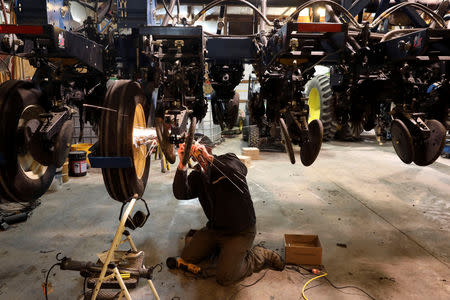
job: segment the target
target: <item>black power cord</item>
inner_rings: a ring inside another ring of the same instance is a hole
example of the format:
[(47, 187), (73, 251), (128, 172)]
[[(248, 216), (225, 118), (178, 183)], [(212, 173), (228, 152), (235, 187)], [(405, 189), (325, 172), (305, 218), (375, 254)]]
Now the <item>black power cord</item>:
[(83, 298), (84, 296), (83, 300), (86, 296), (86, 289), (87, 275), (84, 279), (83, 284)]
[(51, 271), (55, 266), (60, 265), (62, 264), (59, 262), (54, 264), (53, 264), (48, 271), (46, 275), (46, 277), (44, 289), (44, 293), (46, 300), (48, 300), (48, 278)]
[(52, 269), (56, 266), (59, 265), (60, 267), (62, 263), (61, 262), (66, 258), (60, 258), (61, 252), (60, 252), (56, 254), (56, 259), (58, 262), (52, 265), (48, 271), (46, 275), (46, 277), (44, 289), (44, 293), (46, 300), (48, 300), (48, 279)]
[(332, 283), (327, 277), (324, 277), (325, 280), (334, 288), (338, 290), (350, 288), (356, 289), (360, 291), (370, 298), (370, 299), (375, 300), (376, 300), (375, 298), (362, 289), (358, 287), (350, 285), (344, 286), (337, 286)]
[(241, 284), (239, 285), (243, 287), (242, 288), (238, 290), (231, 295), (229, 299), (230, 300), (234, 299), (236, 295), (244, 289), (255, 285), (263, 279), (268, 271), (270, 270), (268, 268), (263, 274), (262, 276), (257, 279), (257, 280), (250, 284)]
[(165, 0), (162, 0), (162, 3), (165, 10), (167, 14), (168, 16), (169, 14), (169, 17), (173, 20), (174, 18), (170, 11), (169, 10), (166, 3), (165, 4)]

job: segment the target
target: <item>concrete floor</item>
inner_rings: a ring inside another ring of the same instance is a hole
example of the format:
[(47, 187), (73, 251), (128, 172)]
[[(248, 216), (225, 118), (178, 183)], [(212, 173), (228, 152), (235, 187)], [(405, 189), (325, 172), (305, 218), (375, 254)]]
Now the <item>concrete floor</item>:
[[(285, 153), (261, 153), (261, 160), (253, 161), (248, 177), (257, 217), (258, 233), (255, 242), (264, 242), (267, 247), (283, 252), (283, 233), (318, 234), (323, 246), (323, 263), (328, 273), (328, 278), (337, 285), (355, 285), (365, 290), (377, 299), (450, 299), (450, 160), (441, 158), (429, 167), (406, 165), (399, 160), (390, 145), (378, 146), (372, 137), (357, 143), (337, 142), (325, 143), (317, 160), (311, 168), (290, 164)], [(73, 178), (57, 190), (42, 196), (42, 203), (27, 222), (0, 233), (0, 299), (42, 299), (43, 269), (47, 269), (54, 263), (57, 251), (75, 259), (96, 261), (95, 254), (104, 250), (112, 240), (121, 204), (109, 199), (99, 172), (92, 170), (85, 178)], [(159, 172), (159, 160), (152, 164), (150, 181), (144, 197), (149, 201), (152, 215), (145, 227), (134, 232), (133, 236), (138, 248), (146, 252), (146, 266), (154, 265), (180, 253), (185, 233), (191, 228), (199, 228), (206, 222), (197, 200), (177, 201), (172, 194), (172, 182), (174, 171), (164, 174)], [(228, 287), (218, 286), (213, 279), (201, 280), (184, 277), (181, 272), (171, 272), (164, 266), (163, 271), (155, 274), (154, 282), (162, 299), (301, 299), (301, 287), (312, 276), (303, 276), (291, 270), (281, 272), (269, 271), (256, 285), (246, 288), (239, 284)], [(77, 299), (82, 291), (82, 280), (78, 273), (55, 268), (50, 277), (55, 290), (48, 299)], [(306, 293), (310, 299), (369, 299), (357, 290), (349, 289), (338, 291), (324, 283)], [(228, 140), (215, 149), (216, 154), (228, 152), (240, 153), (242, 142), (237, 138)], [(152, 299), (150, 289), (141, 281), (140, 287), (132, 292), (133, 299)], [(244, 280), (241, 284), (251, 284), (263, 275), (265, 270)], [(338, 247), (335, 243), (345, 243), (347, 248)], [(311, 285), (324, 282), (320, 278)]]

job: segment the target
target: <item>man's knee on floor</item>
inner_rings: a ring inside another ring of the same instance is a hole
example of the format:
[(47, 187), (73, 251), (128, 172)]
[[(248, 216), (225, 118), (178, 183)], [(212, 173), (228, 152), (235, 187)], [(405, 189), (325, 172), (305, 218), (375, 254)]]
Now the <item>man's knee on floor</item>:
[(190, 256), (188, 255), (183, 255), (183, 254), (179, 257), (182, 258), (185, 262), (193, 264), (197, 264), (202, 260), (197, 257)]
[(216, 275), (216, 279), (217, 283), (223, 286), (227, 286), (232, 284), (236, 282), (241, 279), (242, 275), (236, 272), (231, 273), (227, 273), (221, 272), (219, 271)]
[(228, 286), (232, 284), (238, 280), (234, 279), (236, 280), (229, 280), (231, 279), (224, 276), (221, 276), (217, 275), (216, 278), (216, 282), (220, 285), (224, 286)]

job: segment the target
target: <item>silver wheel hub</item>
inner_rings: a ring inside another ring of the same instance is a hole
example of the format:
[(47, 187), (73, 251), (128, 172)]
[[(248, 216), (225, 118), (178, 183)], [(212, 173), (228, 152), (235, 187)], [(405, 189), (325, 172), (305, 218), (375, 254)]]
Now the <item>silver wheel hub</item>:
[[(33, 158), (27, 145), (23, 145), (25, 150), (18, 153), (17, 157), (18, 163), (24, 174), (29, 178), (33, 180), (40, 179), (45, 173), (48, 167), (41, 164)], [(25, 132), (28, 122), (34, 122), (39, 121), (39, 115), (46, 112), (41, 106), (37, 105), (31, 105), (26, 107), (23, 111), (19, 120), (18, 125), (17, 131)], [(36, 127), (35, 125), (31, 127)]]

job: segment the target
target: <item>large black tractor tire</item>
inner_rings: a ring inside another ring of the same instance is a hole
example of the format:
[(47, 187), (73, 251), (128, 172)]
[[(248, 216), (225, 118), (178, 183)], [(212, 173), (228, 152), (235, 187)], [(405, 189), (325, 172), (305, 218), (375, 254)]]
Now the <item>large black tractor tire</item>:
[(217, 97), (217, 95), (215, 91), (211, 94), (211, 109), (212, 111), (213, 123), (220, 126), (222, 131), (226, 129), (225, 122), (225, 107), (224, 109), (223, 104)]
[(348, 124), (338, 125), (337, 127), (337, 131), (335, 135), (336, 140), (347, 141), (353, 141), (360, 138), (360, 135), (363, 131), (362, 127), (358, 124), (355, 125), (350, 122), (346, 123)]
[(228, 128), (228, 129), (232, 129), (236, 125), (239, 113), (239, 106), (240, 98), (239, 93), (235, 92), (234, 97), (228, 101), (227, 105), (226, 120), (226, 124)]
[(248, 115), (247, 114), (243, 120), (243, 125), (242, 132), (243, 140), (247, 142), (248, 142), (249, 136), (250, 117), (249, 115)]
[(336, 133), (338, 125), (334, 118), (333, 101), (333, 95), (330, 83), (330, 78), (326, 75), (320, 75), (313, 78), (306, 84), (305, 91), (306, 97), (308, 97), (308, 103), (310, 110), (309, 122), (315, 119), (320, 119), (322, 122), (324, 131), (323, 140), (332, 140)]
[(103, 177), (106, 188), (110, 196), (114, 199), (121, 202), (127, 202), (136, 194), (140, 197), (144, 193), (149, 174), (150, 162), (147, 146), (144, 145), (140, 146), (135, 145), (133, 141), (133, 129), (146, 128), (150, 109), (145, 95), (140, 85), (136, 82), (128, 80), (117, 80), (109, 87), (104, 100), (104, 107), (110, 109), (102, 112), (99, 128), (99, 151), (101, 156), (112, 157), (131, 157), (133, 166), (130, 168), (108, 168), (102, 169)]
[(248, 147), (254, 147), (258, 148), (260, 143), (260, 136), (259, 129), (257, 125), (250, 125), (249, 128)]
[(53, 180), (56, 168), (54, 165), (45, 166), (36, 161), (30, 153), (29, 149), (24, 144), (24, 128), (27, 122), (39, 118), (39, 114), (45, 112), (39, 102), (39, 97), (40, 93), (31, 82), (14, 80), (10, 80), (0, 85), (0, 153), (3, 158), (3, 162), (0, 162), (0, 196), (6, 200), (31, 202), (42, 196), (48, 189)]

